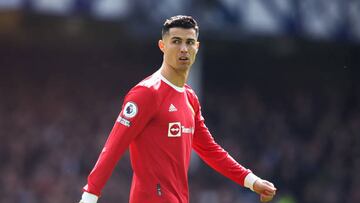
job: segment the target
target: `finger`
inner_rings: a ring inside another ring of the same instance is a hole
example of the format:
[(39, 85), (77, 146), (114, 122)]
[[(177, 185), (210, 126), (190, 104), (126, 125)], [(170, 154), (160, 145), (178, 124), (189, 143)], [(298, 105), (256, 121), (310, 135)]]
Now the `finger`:
[(276, 188), (269, 186), (265, 185), (263, 192), (265, 192), (271, 194), (275, 194), (276, 190)]
[(270, 191), (276, 191), (277, 190), (274, 185), (275, 184), (270, 183), (272, 182), (264, 181), (265, 187), (266, 185), (265, 190)]
[(266, 184), (274, 188), (275, 188), (274, 184), (273, 183), (266, 180), (265, 179), (265, 184)]
[(264, 180), (264, 183), (269, 186), (276, 189), (273, 183), (270, 182), (266, 180)]
[(274, 196), (276, 194), (276, 190), (277, 190), (273, 185), (272, 183), (265, 181), (264, 182), (264, 189), (262, 193), (266, 195), (270, 195)]
[(276, 191), (272, 191), (264, 190), (263, 194), (268, 195), (274, 196), (276, 193)]

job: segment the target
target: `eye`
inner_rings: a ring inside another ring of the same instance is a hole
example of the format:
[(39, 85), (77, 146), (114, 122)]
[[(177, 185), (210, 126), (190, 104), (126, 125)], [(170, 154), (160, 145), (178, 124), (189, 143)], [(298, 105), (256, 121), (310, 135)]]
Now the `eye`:
[(172, 42), (175, 44), (180, 44), (182, 42), (178, 39), (174, 39)]
[(187, 41), (187, 44), (190, 45), (194, 45), (195, 43), (195, 41), (191, 40)]

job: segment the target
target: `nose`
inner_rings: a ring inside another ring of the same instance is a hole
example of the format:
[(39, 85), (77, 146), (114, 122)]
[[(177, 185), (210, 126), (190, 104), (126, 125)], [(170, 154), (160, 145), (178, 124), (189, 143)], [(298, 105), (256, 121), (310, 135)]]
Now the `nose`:
[(187, 48), (186, 44), (183, 43), (180, 48), (180, 50), (183, 54), (184, 53), (188, 52), (188, 46)]

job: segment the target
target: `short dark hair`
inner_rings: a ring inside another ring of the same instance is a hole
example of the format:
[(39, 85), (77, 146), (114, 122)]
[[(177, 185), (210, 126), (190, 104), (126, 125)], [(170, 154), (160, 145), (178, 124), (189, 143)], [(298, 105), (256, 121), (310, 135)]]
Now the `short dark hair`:
[(170, 28), (178, 27), (179, 28), (191, 29), (195, 29), (196, 33), (196, 36), (198, 36), (199, 32), (199, 28), (197, 23), (193, 17), (191, 16), (180, 15), (176, 15), (166, 20), (162, 28), (162, 37), (167, 33), (169, 32)]

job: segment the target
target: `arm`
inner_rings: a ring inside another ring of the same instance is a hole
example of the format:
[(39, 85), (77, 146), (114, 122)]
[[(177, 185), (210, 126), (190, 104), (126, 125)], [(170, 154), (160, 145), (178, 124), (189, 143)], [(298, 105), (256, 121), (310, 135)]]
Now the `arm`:
[(217, 144), (204, 123), (204, 120), (199, 110), (196, 114), (196, 119), (195, 131), (193, 141), (193, 148), (204, 162), (221, 174), (235, 182), (240, 185), (252, 189), (254, 182), (259, 178), (249, 171), (251, 170), (245, 168), (232, 158), (221, 146)]
[(149, 89), (144, 87), (136, 87), (131, 90), (125, 98), (123, 106), (118, 118), (114, 125), (114, 126), (96, 163), (88, 178), (87, 185), (84, 185), (82, 199), (80, 202), (87, 203), (96, 203), (101, 191), (114, 170), (116, 164), (130, 144), (132, 140), (136, 138), (141, 132), (152, 117), (156, 110), (154, 96), (153, 92)]
[(260, 194), (260, 198), (261, 202), (267, 202), (271, 200), (275, 194), (276, 189), (273, 184), (256, 176), (248, 169), (247, 169), (234, 160), (222, 147), (217, 144), (204, 123), (204, 119), (201, 114), (201, 109), (199, 104), (197, 100), (196, 105), (198, 107), (195, 114), (195, 130), (193, 142), (193, 148), (202, 159), (210, 166), (218, 172), (237, 183), (248, 188), (257, 193)]

